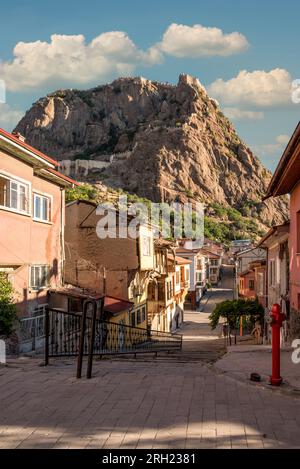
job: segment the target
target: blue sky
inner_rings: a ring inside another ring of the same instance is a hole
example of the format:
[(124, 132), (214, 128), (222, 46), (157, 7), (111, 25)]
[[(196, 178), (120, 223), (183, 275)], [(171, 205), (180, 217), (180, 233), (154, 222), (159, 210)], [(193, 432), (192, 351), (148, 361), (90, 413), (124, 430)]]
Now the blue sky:
[[(213, 0), (209, 2), (189, 0), (140, 1), (132, 0), (110, 2), (99, 0), (74, 1), (53, 0), (49, 2), (15, 0), (1, 5), (1, 15), (4, 20), (0, 32), (0, 79), (5, 80), (7, 89), (6, 105), (0, 105), (0, 125), (10, 130), (24, 111), (38, 98), (60, 87), (86, 88), (100, 83), (104, 83), (122, 75), (142, 75), (150, 79), (176, 83), (179, 73), (188, 73), (197, 77), (207, 88), (210, 94), (218, 100), (227, 115), (231, 117), (240, 135), (259, 156), (269, 168), (274, 169), (288, 139), (299, 120), (300, 104), (293, 104), (291, 98), (291, 82), (300, 77), (299, 55), (300, 33), (299, 24), (300, 4), (293, 0), (280, 1), (254, 0), (250, 2), (233, 0)], [(109, 35), (108, 42), (103, 34), (116, 31), (124, 32), (123, 36)], [(92, 50), (88, 44), (100, 36)], [(55, 44), (50, 41), (53, 34), (59, 35)], [(74, 36), (66, 42), (61, 40), (61, 36)], [(216, 27), (220, 32), (208, 30)], [(77, 40), (78, 34), (85, 37)], [(118, 40), (118, 48), (113, 47)], [(18, 61), (13, 62), (18, 54)]]

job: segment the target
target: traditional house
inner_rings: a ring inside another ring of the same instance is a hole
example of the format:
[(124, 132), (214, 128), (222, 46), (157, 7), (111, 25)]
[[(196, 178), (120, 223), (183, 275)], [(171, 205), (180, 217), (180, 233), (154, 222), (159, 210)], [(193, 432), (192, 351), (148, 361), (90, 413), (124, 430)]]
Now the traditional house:
[(268, 306), (270, 309), (274, 303), (281, 304), (283, 299), (284, 298), (289, 295), (289, 239), (290, 223), (286, 222), (285, 224), (273, 227), (260, 242), (258, 246), (265, 249), (267, 253), (268, 279), (267, 284)]
[(274, 174), (267, 191), (266, 198), (280, 196), (290, 194), (290, 223), (289, 246), (290, 268), (290, 296), (289, 300), (291, 309), (290, 313), (289, 334), (290, 339), (299, 338), (300, 332), (300, 123), (299, 123), (289, 143), (286, 148)]
[(180, 257), (176, 256), (173, 244), (167, 241), (161, 240), (155, 241), (155, 270), (156, 276), (149, 282), (148, 293), (148, 311), (149, 325), (152, 329), (167, 332), (174, 332), (184, 320), (184, 303), (190, 287), (190, 267), (191, 261)]
[(216, 286), (218, 285), (220, 279), (222, 260), (222, 256), (216, 252), (213, 252), (207, 249), (202, 249), (201, 252), (205, 257), (206, 270), (206, 274), (207, 280), (211, 285)]
[(112, 227), (112, 231), (107, 230), (107, 237), (101, 239), (98, 232), (99, 223), (105, 222), (106, 215), (97, 215), (97, 204), (89, 201), (79, 200), (66, 205), (66, 231), (65, 235), (66, 247), (66, 259), (65, 278), (66, 282), (77, 287), (88, 289), (100, 294), (131, 302), (133, 306), (127, 316), (127, 321), (130, 325), (147, 328), (147, 294), (149, 281), (155, 273), (153, 233), (149, 226), (143, 225), (139, 226), (137, 240), (127, 235), (123, 237), (119, 236), (119, 213), (115, 210), (107, 209), (116, 225)]
[(0, 271), (5, 272), (12, 283), (15, 293), (15, 299), (19, 316), (31, 316), (42, 313), (48, 301), (47, 294), (49, 288), (62, 286), (65, 256), (64, 251), (65, 207), (65, 189), (77, 183), (62, 174), (57, 170), (59, 163), (26, 143), (24, 138), (18, 134), (12, 134), (0, 129), (0, 207), (1, 219), (0, 242)]
[(246, 240), (248, 239), (244, 240), (236, 240), (232, 241), (230, 246), (229, 248), (229, 252), (231, 256), (234, 256), (240, 252), (251, 248), (253, 244), (251, 240)]
[(257, 260), (261, 260), (266, 258), (266, 254), (265, 250), (260, 247), (256, 247), (254, 248), (245, 250), (240, 252), (236, 254), (236, 258), (237, 264), (236, 263), (237, 273), (238, 277), (244, 272), (248, 271), (251, 263), (257, 261)]
[[(76, 287), (66, 285), (60, 288), (49, 290), (49, 307), (59, 311), (72, 313), (76, 314), (77, 313), (81, 315), (84, 309), (84, 302), (87, 300), (91, 300), (96, 301), (100, 305), (100, 301), (103, 297), (95, 292), (90, 291)], [(103, 315), (101, 319), (105, 321), (118, 323), (122, 322), (123, 324), (130, 325), (130, 314), (133, 310), (134, 304), (131, 302), (105, 295), (104, 300)]]
[(204, 245), (203, 244), (204, 249), (208, 249), (207, 250), (218, 254), (223, 258), (225, 251), (224, 247), (222, 244), (222, 243), (211, 240), (207, 238), (205, 238)]
[(207, 267), (208, 259), (206, 255), (201, 248), (194, 248), (192, 242), (185, 240), (179, 241), (179, 245), (176, 250), (176, 254), (182, 258), (190, 261), (190, 287), (189, 294), (187, 300), (190, 304), (192, 309), (196, 309), (197, 305), (203, 296), (206, 290), (207, 276)]
[(256, 295), (255, 274), (254, 270), (253, 269), (249, 269), (239, 274), (239, 283), (238, 287), (239, 296), (244, 299), (255, 299)]
[[(289, 238), (290, 224), (288, 222), (282, 225), (272, 227), (266, 235), (260, 242), (258, 246), (265, 249), (267, 253), (267, 265), (268, 273), (266, 276), (266, 287), (267, 301), (266, 305), (270, 311), (273, 304), (279, 304), (282, 306), (283, 312), (287, 315), (288, 321), (284, 323), (283, 335), (282, 336), (283, 342), (288, 341), (288, 328), (290, 312), (289, 301)], [(270, 327), (268, 328), (265, 335), (267, 340), (270, 341), (271, 333)]]
[(265, 308), (267, 307), (267, 281), (266, 283), (267, 275), (267, 268), (265, 259), (253, 261), (250, 265), (250, 269), (254, 271), (255, 279), (255, 286), (254, 288), (255, 292), (255, 296), (258, 300), (261, 305)]

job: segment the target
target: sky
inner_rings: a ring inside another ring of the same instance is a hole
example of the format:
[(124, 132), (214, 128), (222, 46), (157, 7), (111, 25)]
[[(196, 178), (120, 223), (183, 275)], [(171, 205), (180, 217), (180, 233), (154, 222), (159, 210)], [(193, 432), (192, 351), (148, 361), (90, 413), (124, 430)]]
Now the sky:
[(31, 104), (41, 97), (60, 88), (75, 88), (84, 89), (111, 81), (121, 76), (142, 76), (146, 78), (175, 84), (180, 73), (187, 73), (198, 78), (210, 95), (219, 102), (223, 111), (233, 122), (240, 136), (260, 158), (269, 169), (274, 170), (283, 151), (299, 120), (300, 112), (300, 70), (299, 55), (300, 33), (299, 23), (300, 3), (295, 0), (250, 0), (209, 0), (158, 0), (116, 0), (112, 1), (92, 0), (79, 1), (75, 0), (27, 1), (14, 0), (13, 3), (1, 1), (0, 57), (0, 126), (11, 131)]

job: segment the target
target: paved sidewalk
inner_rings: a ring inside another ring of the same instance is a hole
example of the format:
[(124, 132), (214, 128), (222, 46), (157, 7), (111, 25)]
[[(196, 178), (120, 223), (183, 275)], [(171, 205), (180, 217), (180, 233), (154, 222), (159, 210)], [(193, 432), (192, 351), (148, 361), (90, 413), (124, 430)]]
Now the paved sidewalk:
[[(269, 379), (272, 368), (272, 359), (271, 346), (259, 346), (240, 345), (236, 346), (228, 347), (226, 355), (214, 365), (216, 369), (239, 380), (248, 381), (250, 377), (251, 373), (255, 372), (260, 374), (262, 378), (262, 383), (268, 385)], [(294, 392), (300, 396), (300, 364), (294, 364), (292, 361), (292, 349), (281, 350), (281, 372), (284, 382), (281, 388), (283, 391)]]
[[(215, 372), (211, 364), (223, 354), (224, 342), (218, 338), (218, 331), (212, 332), (208, 323), (208, 317), (215, 304), (233, 294), (227, 286), (227, 278), (220, 289), (214, 291), (203, 313), (186, 313), (186, 323), (182, 330), (184, 335), (183, 352), (152, 358), (95, 361), (92, 380), (75, 380), (76, 364), (74, 360), (52, 360), (49, 367), (39, 367), (40, 360), (27, 358), (8, 361), (8, 367), (0, 366), (0, 448), (164, 448), (168, 449), (219, 448), (300, 448), (300, 399), (274, 393), (262, 387), (244, 383), (222, 373)], [(220, 363), (233, 367), (226, 356)]]
[(0, 369), (0, 394), (1, 398), (0, 429), (0, 448), (216, 448), (267, 448), (300, 447), (300, 400), (273, 394), (266, 390), (244, 384), (213, 372), (205, 365), (198, 363), (189, 364), (124, 361), (104, 361), (95, 363), (93, 380), (78, 380), (74, 378), (75, 362), (54, 360), (48, 368), (38, 366), (39, 362), (34, 359), (19, 359)]

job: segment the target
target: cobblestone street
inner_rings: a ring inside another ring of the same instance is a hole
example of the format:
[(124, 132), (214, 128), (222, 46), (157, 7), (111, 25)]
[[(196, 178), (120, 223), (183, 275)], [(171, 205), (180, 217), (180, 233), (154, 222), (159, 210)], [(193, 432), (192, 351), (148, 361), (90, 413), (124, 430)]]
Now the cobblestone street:
[(242, 383), (213, 371), (209, 364), (223, 354), (224, 341), (218, 338), (218, 331), (211, 333), (208, 324), (208, 315), (215, 303), (233, 294), (223, 281), (221, 288), (213, 292), (205, 306), (203, 313), (187, 313), (184, 328), (184, 345), (182, 354), (160, 357), (156, 360), (151, 358), (95, 361), (92, 380), (75, 379), (75, 362), (71, 360), (52, 360), (49, 367), (39, 367), (41, 360), (26, 358), (9, 361), (8, 366), (0, 368), (0, 448), (226, 448), (291, 448), (300, 447), (300, 400), (249, 384)]

